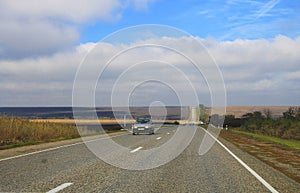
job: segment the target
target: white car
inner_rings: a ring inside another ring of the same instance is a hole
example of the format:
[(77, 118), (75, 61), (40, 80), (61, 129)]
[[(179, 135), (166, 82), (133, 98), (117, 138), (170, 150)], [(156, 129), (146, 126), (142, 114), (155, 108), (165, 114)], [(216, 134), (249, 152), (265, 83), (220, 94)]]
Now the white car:
[(135, 123), (132, 126), (132, 133), (133, 135), (138, 134), (154, 134), (154, 129), (152, 121), (150, 118), (137, 118)]

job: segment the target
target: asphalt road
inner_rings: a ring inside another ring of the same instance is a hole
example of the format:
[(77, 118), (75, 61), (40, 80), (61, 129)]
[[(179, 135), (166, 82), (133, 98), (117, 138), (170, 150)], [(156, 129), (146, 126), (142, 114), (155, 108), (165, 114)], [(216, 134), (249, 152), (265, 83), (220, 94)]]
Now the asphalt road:
[[(77, 144), (52, 150), (6, 160), (0, 160), (0, 192), (45, 192), (63, 189), (59, 192), (271, 192), (268, 188), (252, 174), (227, 151), (221, 145), (217, 143), (204, 155), (199, 155), (198, 150), (205, 133), (204, 129), (198, 128), (196, 133), (190, 144), (180, 155), (170, 162), (157, 168), (140, 171), (135, 171), (118, 168), (110, 165), (101, 160), (97, 157), (83, 144)], [(252, 169), (273, 188), (279, 192), (300, 192), (300, 184), (292, 180), (246, 153), (240, 150), (227, 141), (220, 139), (221, 142)], [(159, 130), (155, 135), (139, 135), (123, 134), (112, 139), (121, 145), (131, 149), (133, 154), (143, 150), (158, 147), (166, 142), (175, 134), (176, 126), (169, 126)], [(123, 159), (117, 157), (114, 159)]]

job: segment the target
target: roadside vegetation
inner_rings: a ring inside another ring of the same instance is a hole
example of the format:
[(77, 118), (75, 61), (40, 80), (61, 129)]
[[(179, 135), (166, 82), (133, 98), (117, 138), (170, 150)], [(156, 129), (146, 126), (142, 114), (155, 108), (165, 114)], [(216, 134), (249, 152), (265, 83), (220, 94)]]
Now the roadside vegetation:
[[(228, 126), (230, 128), (234, 128), (242, 131), (274, 137), (291, 140), (300, 140), (300, 107), (291, 107), (285, 112), (284, 112), (282, 116), (276, 118), (272, 117), (272, 112), (266, 108), (263, 112), (256, 111), (256, 112), (244, 114), (241, 118), (235, 118), (234, 115), (226, 115), (224, 122), (224, 127)], [(217, 114), (212, 116), (218, 116)]]
[(238, 130), (231, 130), (231, 132), (238, 134), (246, 135), (247, 136), (254, 137), (254, 138), (266, 141), (279, 144), (282, 145), (298, 150), (300, 150), (300, 140), (292, 140), (284, 139), (276, 137), (268, 136), (254, 133)]
[(199, 108), (199, 120), (205, 123), (207, 123), (209, 120), (209, 116), (206, 111), (205, 106), (202, 104), (200, 104), (198, 110)]
[(68, 124), (64, 124), (45, 122), (32, 122), (28, 120), (19, 118), (0, 117), (0, 149), (4, 149), (21, 146), (26, 145), (35, 144), (43, 142), (47, 142), (60, 140), (67, 139), (75, 138), (80, 136), (75, 126)]

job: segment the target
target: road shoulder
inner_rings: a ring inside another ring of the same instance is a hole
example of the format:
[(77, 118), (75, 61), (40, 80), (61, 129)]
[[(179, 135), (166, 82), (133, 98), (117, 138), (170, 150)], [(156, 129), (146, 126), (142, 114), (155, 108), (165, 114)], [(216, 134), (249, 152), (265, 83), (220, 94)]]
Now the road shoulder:
[[(13, 148), (10, 149), (0, 150), (0, 159), (11, 157), (34, 152), (58, 147), (63, 146), (79, 143), (83, 143), (83, 141), (81, 137), (79, 138), (77, 138), (59, 141), (43, 143), (34, 145), (31, 145)], [(84, 138), (85, 141), (96, 139), (101, 137), (105, 137), (105, 135), (96, 135), (92, 136), (89, 136)], [(107, 135), (112, 136), (123, 134), (127, 132), (118, 132), (116, 133), (111, 133)]]
[[(248, 152), (243, 149), (243, 145), (255, 146), (254, 145), (248, 141), (247, 143), (243, 144), (242, 143), (238, 144), (234, 139), (237, 139), (237, 135), (233, 140), (233, 138), (228, 138), (228, 136), (224, 136), (224, 132), (222, 132), (219, 138), (220, 141), (235, 154), (241, 159), (249, 166), (261, 176), (265, 179), (268, 179), (268, 182), (275, 188), (281, 192), (291, 192), (291, 190), (299, 191), (300, 187), (300, 183), (286, 175), (281, 171), (269, 164), (264, 160)], [(260, 162), (263, 164), (258, 164), (256, 163)]]

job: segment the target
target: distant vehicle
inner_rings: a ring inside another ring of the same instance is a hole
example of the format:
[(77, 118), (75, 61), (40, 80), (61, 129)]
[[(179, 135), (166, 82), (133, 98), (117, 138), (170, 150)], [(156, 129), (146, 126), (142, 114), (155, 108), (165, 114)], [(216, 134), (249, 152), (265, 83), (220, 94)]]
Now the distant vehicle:
[(198, 125), (198, 123), (196, 122), (190, 122), (189, 125)]
[(135, 123), (133, 124), (132, 129), (133, 135), (138, 134), (154, 134), (154, 129), (153, 124), (151, 118), (147, 118), (141, 117), (143, 118), (137, 118)]
[(192, 121), (194, 122), (190, 122), (189, 125), (201, 125), (199, 126), (205, 125), (205, 123), (201, 121), (196, 122)]

